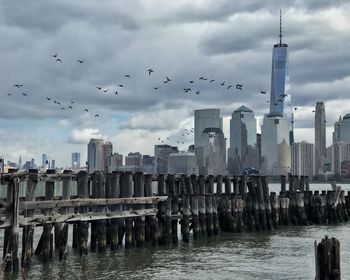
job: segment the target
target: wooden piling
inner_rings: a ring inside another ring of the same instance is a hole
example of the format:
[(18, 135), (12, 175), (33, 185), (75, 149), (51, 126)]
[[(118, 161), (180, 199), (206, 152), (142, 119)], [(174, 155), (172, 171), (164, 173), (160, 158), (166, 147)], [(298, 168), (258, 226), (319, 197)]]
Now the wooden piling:
[[(213, 190), (212, 202), (213, 220), (213, 231), (214, 235), (218, 235), (219, 234), (220, 224), (219, 226), (218, 207), (218, 201), (220, 198), (221, 194), (222, 180), (222, 176), (220, 175), (219, 174), (216, 178), (217, 185), (216, 189), (216, 193), (214, 189)], [(218, 186), (220, 186), (220, 192), (218, 195)]]
[[(160, 234), (156, 217), (152, 216), (146, 216), (145, 235), (145, 241), (147, 242), (151, 242), (152, 246), (156, 246), (158, 243), (158, 239), (159, 241)], [(145, 184), (145, 197), (149, 197), (153, 195), (152, 188), (152, 177), (154, 177), (150, 174), (145, 174), (144, 178)], [(152, 208), (155, 206), (149, 206)]]
[(172, 240), (173, 244), (177, 244), (178, 242), (178, 220), (177, 218), (179, 210), (179, 195), (180, 181), (178, 180), (174, 180), (174, 184), (170, 186), (172, 186), (173, 187), (169, 189), (169, 193), (171, 197), (171, 212), (172, 216), (175, 216), (172, 219)]
[[(135, 218), (135, 224), (134, 228), (135, 232), (135, 237), (136, 247), (140, 247), (144, 246), (145, 240), (145, 219), (144, 215), (139, 217)], [(142, 172), (136, 172), (134, 175), (134, 196), (137, 197), (144, 197), (144, 176)], [(140, 209), (144, 209), (144, 206), (138, 206), (134, 208)]]
[(267, 229), (267, 220), (265, 210), (264, 191), (262, 183), (262, 178), (259, 176), (256, 177), (256, 181), (258, 190), (258, 196), (259, 214), (259, 218), (262, 231)]
[(272, 212), (270, 200), (270, 196), (269, 189), (266, 176), (261, 176), (262, 186), (263, 190), (263, 194), (265, 207), (265, 211), (267, 227), (268, 230), (272, 230), (273, 226), (272, 219)]
[[(31, 258), (33, 253), (33, 242), (34, 230), (34, 226), (28, 225), (30, 226), (24, 226), (23, 228), (22, 241), (22, 248), (21, 263), (22, 267), (26, 267), (27, 263)], [(38, 170), (36, 169), (31, 169), (28, 171), (28, 175), (26, 187), (26, 193), (25, 195), (26, 201), (34, 201), (35, 199), (34, 192), (36, 188), (38, 180)], [(31, 217), (34, 215), (34, 211), (26, 209), (24, 212), (24, 217)]]
[(195, 175), (191, 175), (191, 187), (192, 185), (191, 192), (191, 208), (192, 220), (191, 227), (193, 231), (193, 236), (194, 240), (200, 239), (202, 235), (199, 219), (198, 200), (199, 187), (198, 184), (198, 177)]
[(284, 192), (286, 191), (286, 176), (285, 175), (281, 175), (281, 191)]
[(205, 186), (205, 205), (206, 219), (206, 223), (207, 235), (209, 236), (213, 236), (214, 234), (213, 215), (213, 203), (214, 183), (214, 177), (213, 175), (209, 175), (206, 179)]
[[(55, 230), (57, 227), (57, 235), (55, 235), (55, 243), (59, 249), (59, 259), (62, 260), (66, 258), (67, 251), (68, 235), (68, 224), (66, 223), (56, 223), (55, 226)], [(65, 175), (62, 180), (62, 200), (69, 200), (70, 198), (71, 191), (72, 171), (70, 170), (64, 170), (63, 173)], [(67, 214), (69, 209), (68, 208), (64, 208), (60, 210), (61, 214)]]
[[(132, 197), (132, 173), (130, 172), (125, 172), (121, 174), (121, 196), (124, 197)], [(134, 239), (132, 230), (133, 226), (133, 219), (131, 218), (126, 218), (125, 221), (124, 225), (125, 231), (125, 248), (127, 249), (133, 247), (134, 243)], [(124, 206), (124, 210), (129, 210), (132, 208), (129, 206)]]
[(279, 224), (279, 205), (277, 196), (275, 192), (271, 192), (270, 197), (271, 209), (271, 213), (272, 223), (274, 228), (278, 228)]
[(225, 192), (222, 196), (223, 204), (224, 218), (223, 225), (222, 229), (226, 231), (233, 232), (234, 232), (234, 220), (232, 214), (231, 194), (232, 193), (231, 186), (231, 179), (230, 177), (226, 175), (223, 179), (225, 187)]
[(199, 221), (201, 229), (202, 237), (206, 236), (207, 232), (206, 224), (205, 197), (205, 178), (203, 175), (199, 175), (198, 178), (198, 185), (199, 189), (198, 198), (198, 205), (199, 217)]
[(318, 245), (316, 240), (314, 244), (315, 246), (316, 276), (315, 280), (341, 280), (340, 259), (340, 245), (339, 241), (335, 238), (329, 239), (326, 235)]
[[(114, 173), (110, 173), (106, 174), (106, 188), (108, 191), (108, 198), (116, 198), (120, 197), (120, 173), (118, 172), (112, 172)], [(118, 219), (111, 219), (109, 224), (110, 224), (108, 232), (109, 236), (109, 245), (111, 250), (113, 251), (117, 249), (119, 245), (119, 223)], [(111, 211), (113, 212), (117, 211), (121, 211), (121, 206), (117, 205), (115, 206), (111, 206)]]
[[(88, 239), (89, 223), (85, 221), (79, 221), (79, 222), (74, 224), (74, 225), (76, 229), (76, 239), (79, 250), (80, 255), (87, 255), (88, 253)], [(80, 171), (77, 175), (77, 192), (78, 198), (83, 199), (85, 199), (89, 197), (88, 179), (88, 173), (85, 171)], [(88, 207), (84, 206), (80, 206), (78, 210), (81, 214), (88, 212)], [(74, 227), (73, 229), (73, 242), (74, 240)]]
[(192, 192), (192, 187), (190, 177), (186, 176), (182, 177), (183, 186), (184, 186), (182, 194), (182, 213), (181, 228), (182, 240), (187, 243), (189, 242), (190, 238), (190, 229), (189, 225), (190, 219), (190, 195)]

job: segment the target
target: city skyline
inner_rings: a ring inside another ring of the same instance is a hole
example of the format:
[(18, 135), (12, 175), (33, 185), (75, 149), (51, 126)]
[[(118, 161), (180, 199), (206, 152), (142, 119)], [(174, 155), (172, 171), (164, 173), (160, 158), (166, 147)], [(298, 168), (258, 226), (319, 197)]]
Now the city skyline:
[[(157, 138), (184, 139), (184, 148), (193, 143), (193, 136), (181, 135), (184, 128), (193, 128), (193, 113), (195, 109), (220, 108), (223, 119), (223, 131), (227, 138), (229, 134), (229, 119), (233, 111), (243, 105), (253, 109), (258, 120), (257, 128), (259, 133), (263, 115), (269, 111), (267, 101), (270, 92), (271, 52), (273, 45), (279, 42), (279, 9), (283, 9), (283, 34), (289, 49), (289, 74), (291, 78), (291, 92), (293, 106), (298, 108), (295, 113), (295, 141), (299, 142), (305, 140), (314, 144), (313, 122), (314, 118), (312, 111), (317, 101), (324, 101), (327, 113), (327, 147), (331, 144), (333, 125), (338, 118), (350, 112), (350, 102), (346, 102), (346, 94), (349, 90), (349, 53), (345, 50), (350, 38), (349, 3), (337, 3), (337, 8), (331, 4), (315, 3), (311, 6), (299, 2), (276, 7), (269, 1), (249, 6), (238, 0), (236, 5), (224, 0), (221, 4), (200, 0), (198, 5), (182, 2), (168, 6), (154, 2), (127, 4), (107, 2), (108, 12), (96, 9), (82, 2), (74, 4), (55, 2), (42, 4), (40, 9), (36, 6), (23, 7), (9, 1), (4, 1), (1, 11), (3, 24), (0, 33), (7, 41), (1, 48), (0, 57), (4, 62), (0, 78), (1, 99), (5, 110), (0, 111), (0, 155), (4, 154), (6, 160), (17, 162), (20, 155), (24, 161), (34, 158), (38, 164), (44, 151), (56, 160), (56, 166), (69, 165), (72, 151), (81, 153), (82, 163), (86, 157), (86, 145), (90, 138), (102, 138), (113, 143), (115, 151), (125, 155), (131, 151), (139, 151), (143, 154), (152, 154), (153, 144), (161, 144)], [(40, 100), (48, 95), (67, 101), (73, 99), (80, 108), (91, 107), (91, 115), (79, 111), (69, 112), (60, 110)], [(199, 83), (198, 78), (203, 75), (227, 83), (243, 83), (243, 94), (236, 91), (228, 93), (225, 88), (212, 87), (207, 83)], [(110, 87), (125, 82), (125, 90), (121, 89), (118, 97), (102, 97), (96, 91), (96, 86)], [(193, 80), (199, 84), (200, 95), (188, 94), (181, 91), (184, 81)], [(51, 55), (59, 54), (63, 61), (60, 65), (53, 61)], [(136, 11), (141, 7), (152, 12), (148, 17)], [(145, 71), (152, 66), (156, 75), (150, 79)], [(165, 88), (162, 82), (168, 74), (173, 81)], [(123, 80), (123, 76), (128, 73), (134, 78), (131, 82)], [(153, 86), (160, 83), (163, 90), (154, 93)], [(53, 19), (50, 12), (42, 14), (41, 9), (58, 12)], [(12, 86), (18, 83), (24, 83), (20, 90)], [(85, 62), (80, 65), (75, 60), (85, 58)], [(259, 94), (260, 90), (267, 90), (266, 96)], [(100, 118), (94, 118), (93, 113), (98, 111)], [(21, 96), (22, 92), (28, 93), (28, 98)]]

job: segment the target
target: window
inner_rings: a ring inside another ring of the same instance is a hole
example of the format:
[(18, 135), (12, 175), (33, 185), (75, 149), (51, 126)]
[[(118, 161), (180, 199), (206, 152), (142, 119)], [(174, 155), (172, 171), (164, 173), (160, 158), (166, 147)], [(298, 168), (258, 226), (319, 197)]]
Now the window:
[(244, 114), (241, 113), (240, 116), (240, 118), (244, 118)]
[(274, 122), (277, 126), (279, 123), (279, 119), (275, 119)]

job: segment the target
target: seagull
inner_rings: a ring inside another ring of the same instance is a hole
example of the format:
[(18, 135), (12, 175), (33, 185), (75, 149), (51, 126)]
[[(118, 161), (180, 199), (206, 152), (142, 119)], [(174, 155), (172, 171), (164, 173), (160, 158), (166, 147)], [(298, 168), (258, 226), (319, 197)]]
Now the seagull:
[(222, 86), (224, 86), (225, 85), (225, 81), (220, 84)]
[(58, 59), (57, 57), (56, 62), (62, 62), (62, 61), (59, 57)]
[(97, 114), (95, 114), (95, 117), (99, 117), (99, 115)]
[(158, 90), (160, 88), (158, 87), (154, 87), (155, 90)]
[(200, 91), (199, 90), (194, 93), (199, 94), (200, 94)]
[(208, 79), (202, 76), (198, 79), (201, 80), (206, 80)]
[(6, 95), (11, 96), (13, 95), (9, 93)]
[(130, 76), (131, 75), (127, 74), (123, 76), (126, 78), (130, 78)]
[(22, 93), (22, 95), (27, 96), (29, 96), (25, 93)]
[(84, 109), (84, 112), (88, 112), (88, 109)]
[(266, 103), (269, 103), (271, 101), (267, 100)]
[(59, 109), (64, 110), (67, 108), (62, 107)]
[(315, 111), (316, 110), (312, 110), (313, 114)]
[(167, 82), (171, 81), (171, 79), (166, 76), (166, 78)]
[(107, 89), (103, 91), (105, 92), (105, 93), (109, 91), (109, 89)]
[(114, 94), (118, 94), (118, 91), (115, 91)]
[(295, 107), (294, 110), (297, 110), (299, 108)]
[(228, 89), (232, 88), (232, 85), (230, 85), (226, 88)]
[(284, 93), (279, 96), (282, 98), (283, 98), (287, 96), (288, 95)]
[(266, 91), (261, 90), (260, 93), (261, 94), (266, 94)]
[(52, 55), (52, 57), (56, 58), (58, 56), (57, 52), (56, 54)]
[(190, 83), (194, 83), (194, 81), (192, 80), (190, 81), (188, 82)]
[(213, 78), (211, 81), (210, 79), (210, 83), (214, 82), (215, 80)]
[(243, 91), (242, 90), (243, 85), (241, 84), (236, 84), (236, 89)]
[(74, 104), (74, 101), (70, 101), (71, 104)]
[(69, 105), (68, 107), (69, 109), (73, 109), (72, 106)]
[(13, 86), (19, 88), (23, 86), (22, 84), (16, 84)]
[(102, 87), (97, 86), (99, 87), (95, 87), (99, 90), (103, 89), (102, 88)]
[(152, 72), (153, 74), (154, 70), (150, 68), (150, 69), (147, 70), (149, 75), (151, 75)]
[(188, 91), (192, 91), (191, 90), (190, 88), (187, 88), (183, 90), (187, 93)]
[(123, 84), (119, 84), (118, 86), (122, 88), (123, 86)]
[(81, 64), (85, 61), (87, 60), (85, 59), (81, 60), (77, 60), (77, 62), (81, 63)]
[(51, 99), (52, 98), (46, 97), (46, 98), (49, 102)]

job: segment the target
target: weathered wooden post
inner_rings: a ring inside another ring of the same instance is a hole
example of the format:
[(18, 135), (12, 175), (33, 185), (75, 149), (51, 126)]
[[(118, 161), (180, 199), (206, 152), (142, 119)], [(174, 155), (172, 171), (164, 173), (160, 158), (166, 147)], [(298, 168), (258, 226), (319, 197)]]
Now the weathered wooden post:
[[(52, 253), (53, 244), (52, 235), (51, 237), (52, 224), (46, 222), (43, 226), (42, 240), (43, 240), (41, 253), (43, 262), (44, 261), (48, 261), (52, 256), (53, 252)], [(45, 200), (53, 200), (54, 196), (55, 181), (51, 179), (48, 179), (45, 184)], [(46, 170), (46, 174), (55, 174), (55, 170), (51, 169)], [(52, 211), (53, 210), (46, 210), (44, 211), (45, 215), (50, 215)]]
[(298, 224), (301, 225), (308, 225), (308, 223), (305, 210), (304, 203), (304, 192), (299, 191), (295, 193), (297, 202), (298, 220)]
[(223, 230), (230, 231), (228, 232), (233, 232), (234, 230), (234, 220), (232, 214), (231, 194), (232, 190), (231, 189), (231, 178), (227, 175), (225, 175), (223, 179), (225, 187), (225, 192), (223, 195), (223, 209), (225, 212), (223, 226), (224, 224)]
[[(61, 260), (65, 259), (67, 253), (68, 233), (68, 224), (66, 223), (56, 223), (55, 225), (57, 236), (55, 236), (56, 240), (56, 244), (59, 249), (59, 259)], [(70, 198), (71, 191), (72, 171), (70, 170), (64, 170), (63, 173), (64, 176), (62, 180), (62, 200), (69, 200)], [(69, 210), (68, 208), (62, 208), (60, 212), (62, 213), (60, 214), (67, 214)]]
[(318, 245), (315, 239), (315, 246), (316, 276), (315, 280), (341, 280), (340, 259), (340, 245), (339, 241), (335, 238), (329, 239), (326, 235)]
[(281, 191), (284, 192), (286, 191), (286, 176), (285, 175), (281, 175)]
[(280, 192), (280, 198), (279, 196), (280, 206), (280, 225), (289, 225), (290, 221), (289, 216), (289, 199), (286, 192)]
[(258, 192), (259, 210), (259, 218), (262, 230), (266, 230), (267, 228), (267, 221), (265, 209), (264, 192), (264, 191), (262, 183), (262, 178), (263, 177), (260, 176), (256, 177), (257, 181)]
[[(22, 267), (26, 267), (26, 265), (29, 259), (31, 259), (33, 252), (33, 244), (34, 226), (28, 225), (30, 226), (24, 226), (23, 228), (22, 243), (22, 248), (21, 263)], [(35, 191), (38, 180), (38, 170), (36, 169), (30, 169), (28, 172), (27, 182), (26, 189), (26, 201), (33, 201), (35, 200), (34, 191)], [(34, 211), (32, 210), (25, 209), (24, 213), (24, 217), (31, 217), (34, 215)]]
[(265, 206), (266, 219), (267, 225), (267, 229), (270, 230), (271, 230), (273, 226), (272, 219), (272, 213), (270, 200), (270, 196), (268, 184), (266, 176), (262, 176), (261, 178), (262, 182), (263, 193)]
[[(121, 174), (121, 196), (126, 198), (128, 197), (132, 197), (132, 173), (130, 172), (125, 172)], [(132, 234), (133, 223), (133, 219), (131, 218), (126, 218), (125, 221), (125, 248), (127, 249), (132, 247), (134, 243), (133, 232)], [(131, 206), (124, 206), (124, 210), (131, 210)]]
[[(108, 188), (108, 197), (111, 198), (119, 198), (120, 196), (120, 173), (115, 171), (111, 173), (108, 173), (106, 179), (108, 178), (109, 179), (105, 182), (109, 184)], [(111, 219), (110, 222), (109, 234), (110, 248), (111, 250), (115, 250), (118, 248), (119, 244), (119, 223), (118, 219)], [(121, 211), (121, 206), (119, 205), (114, 205), (110, 208), (112, 212), (119, 211)]]
[(242, 197), (246, 195), (247, 191), (246, 182), (246, 177), (247, 176), (244, 175), (240, 176), (239, 185), (239, 193)]
[(199, 219), (198, 200), (199, 187), (198, 184), (198, 179), (196, 175), (191, 175), (191, 187), (192, 185), (191, 192), (191, 206), (192, 222), (191, 226), (192, 226), (194, 240), (201, 238), (202, 234)]
[(19, 272), (18, 242), (19, 236), (19, 224), (18, 220), (19, 210), (19, 178), (14, 177), (8, 182), (7, 195), (7, 201), (10, 201), (12, 204), (11, 219), (12, 221), (10, 226), (7, 231), (7, 235), (5, 240), (4, 255), (4, 260), (3, 262), (4, 266), (4, 270), (8, 272), (12, 271), (13, 272)]
[(181, 180), (182, 180), (183, 185), (182, 198), (182, 213), (181, 228), (182, 240), (187, 243), (189, 242), (190, 236), (190, 229), (189, 225), (190, 219), (190, 195), (192, 192), (192, 188), (191, 181), (189, 176), (182, 176)]
[(162, 206), (161, 211), (161, 237), (159, 243), (161, 245), (169, 245), (171, 242), (171, 225), (172, 227), (171, 218), (171, 204), (172, 200), (170, 194), (170, 185), (174, 184), (174, 176), (169, 176), (169, 175), (165, 178), (165, 174), (160, 174), (158, 178), (158, 184), (159, 194), (168, 196), (167, 200), (166, 200), (161, 204)]
[[(78, 221), (80, 222), (76, 223), (77, 227), (77, 241), (80, 255), (87, 255), (88, 253), (88, 239), (89, 223), (86, 221)], [(80, 171), (77, 175), (77, 190), (78, 198), (80, 199), (84, 199), (89, 198), (88, 177), (88, 173), (85, 171)], [(78, 209), (79, 213), (83, 214), (84, 213), (88, 212), (88, 207), (86, 206), (80, 206)]]
[(174, 175), (167, 175), (171, 177), (173, 177), (172, 182), (169, 186), (169, 193), (171, 197), (171, 216), (175, 216), (171, 219), (172, 236), (172, 240), (173, 244), (177, 244), (178, 242), (178, 222), (177, 217), (179, 210), (179, 205), (178, 207), (179, 200), (179, 196), (178, 198), (179, 192), (179, 181), (175, 179)]
[[(217, 185), (216, 192), (215, 194), (215, 189), (212, 199), (213, 218), (213, 231), (214, 235), (218, 235), (220, 227), (219, 223), (218, 210), (218, 206), (219, 196), (221, 196), (222, 180), (222, 176), (220, 175), (219, 174), (216, 178)], [(220, 189), (220, 193), (218, 193), (218, 189)]]
[(250, 178), (247, 182), (248, 191), (246, 201), (246, 207), (247, 225), (249, 231), (255, 231), (255, 223), (254, 214), (253, 201), (255, 194), (255, 189), (253, 183), (253, 182)]
[(275, 192), (271, 192), (270, 196), (271, 208), (271, 214), (273, 226), (274, 228), (278, 228), (279, 224), (279, 207), (278, 198)]
[(205, 205), (206, 219), (206, 223), (207, 235), (209, 236), (213, 236), (214, 232), (213, 217), (213, 203), (214, 183), (214, 177), (213, 175), (209, 175), (206, 179), (205, 186)]
[[(152, 246), (156, 246), (158, 243), (158, 239), (159, 241), (160, 234), (156, 217), (152, 216), (146, 216), (145, 238), (146, 243), (147, 242), (151, 242)], [(145, 187), (145, 196), (150, 198), (153, 194), (152, 189), (152, 174), (146, 174), (144, 175)], [(152, 208), (155, 206), (151, 206)]]
[(206, 236), (207, 232), (206, 223), (205, 201), (205, 178), (203, 175), (199, 175), (198, 178), (199, 193), (198, 194), (198, 205), (199, 217), (199, 221), (201, 229), (202, 237)]
[[(95, 251), (102, 252), (106, 251), (106, 220), (91, 221), (91, 251)], [(95, 171), (93, 175), (92, 186), (92, 198), (105, 198), (105, 175), (103, 171)], [(104, 206), (96, 206), (94, 210), (96, 212), (104, 212)]]
[[(136, 247), (140, 247), (144, 246), (145, 238), (145, 219), (144, 215), (139, 217), (135, 218), (135, 228), (134, 226), (135, 231), (135, 235)], [(137, 197), (144, 197), (144, 176), (142, 172), (136, 172), (134, 175), (134, 196)], [(144, 209), (144, 206), (137, 206), (137, 209)]]

